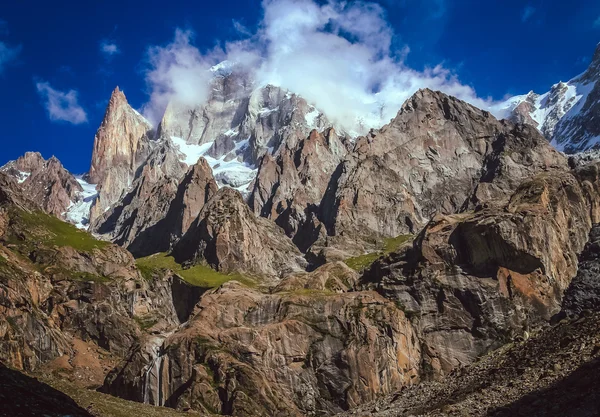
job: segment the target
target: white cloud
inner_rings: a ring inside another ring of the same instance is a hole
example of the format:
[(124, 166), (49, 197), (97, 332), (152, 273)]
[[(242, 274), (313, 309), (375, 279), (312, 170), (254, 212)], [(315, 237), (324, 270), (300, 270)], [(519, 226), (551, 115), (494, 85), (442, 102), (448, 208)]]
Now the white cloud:
[(596, 28), (600, 28), (600, 16), (598, 16), (598, 18), (594, 21), (593, 26)]
[(239, 21), (232, 18), (232, 22), (234, 30), (240, 34), (246, 36), (251, 36), (252, 34), (248, 28)]
[(523, 10), (521, 17), (522, 22), (527, 22), (532, 16), (535, 13), (536, 9), (536, 8), (530, 5), (527, 5)]
[(110, 57), (116, 54), (117, 54), (121, 53), (116, 43), (107, 41), (105, 40), (100, 43), (100, 50), (105, 56)]
[(67, 92), (54, 89), (48, 82), (37, 82), (36, 87), (39, 95), (45, 101), (44, 104), (49, 116), (50, 120), (55, 121), (63, 121), (74, 124), (79, 124), (87, 122), (87, 115), (84, 109), (78, 103), (77, 93), (74, 89)]
[(15, 61), (21, 50), (21, 46), (11, 47), (4, 42), (0, 41), (0, 73), (2, 73), (5, 67), (10, 63)]
[(169, 99), (190, 104), (200, 104), (209, 95), (210, 67), (221, 60), (227, 59), (254, 72), (258, 85), (273, 84), (290, 90), (302, 96), (326, 114), (337, 125), (349, 131), (364, 130), (359, 128), (379, 127), (394, 117), (404, 101), (420, 88), (426, 87), (443, 91), (483, 108), (491, 109), (493, 102), (478, 97), (470, 86), (462, 84), (451, 71), (439, 65), (420, 71), (408, 67), (403, 60), (409, 52), (408, 46), (392, 49), (393, 30), (386, 20), (385, 11), (376, 3), (356, 2), (331, 2), (321, 5), (312, 0), (263, 0), (264, 15), (257, 32), (242, 41), (226, 43), (225, 50), (216, 49), (202, 53), (192, 45), (190, 32), (177, 30), (174, 41), (167, 46), (149, 48), (150, 66), (146, 79), (150, 92), (150, 100), (144, 109), (147, 117), (155, 122), (159, 121)]
[(169, 101), (174, 100), (181, 104), (191, 106), (205, 101), (210, 93), (209, 84), (212, 75), (209, 70), (215, 60), (214, 51), (202, 56), (199, 50), (190, 44), (192, 32), (177, 29), (173, 42), (163, 47), (159, 46), (150, 47), (148, 51), (148, 60), (151, 68), (146, 72), (146, 82), (150, 89), (150, 100), (143, 108), (144, 115), (155, 124), (160, 120)]

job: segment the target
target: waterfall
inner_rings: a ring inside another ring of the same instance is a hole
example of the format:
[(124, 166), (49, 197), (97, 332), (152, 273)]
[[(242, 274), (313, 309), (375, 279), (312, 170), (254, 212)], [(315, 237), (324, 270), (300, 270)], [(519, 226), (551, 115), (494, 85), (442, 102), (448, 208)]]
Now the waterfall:
[(164, 335), (155, 337), (149, 340), (147, 347), (150, 360), (144, 372), (143, 385), (143, 403), (159, 406), (164, 406), (163, 389), (163, 380), (162, 376), (165, 358), (165, 353), (163, 349), (164, 343), (170, 333)]

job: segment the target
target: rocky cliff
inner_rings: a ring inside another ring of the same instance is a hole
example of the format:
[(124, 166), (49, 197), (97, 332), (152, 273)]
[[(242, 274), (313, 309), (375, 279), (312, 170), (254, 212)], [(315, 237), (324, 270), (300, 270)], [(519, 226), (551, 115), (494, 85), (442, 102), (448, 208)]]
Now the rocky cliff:
[(181, 323), (176, 309), (179, 301), (172, 298), (172, 283), (175, 278), (167, 276), (151, 281), (144, 280), (138, 271), (130, 253), (115, 245), (95, 240), (87, 233), (42, 212), (37, 204), (23, 197), (17, 183), (0, 173), (0, 312), (0, 350), (3, 362), (11, 367), (33, 371), (48, 369), (59, 371), (85, 385), (100, 385), (107, 370), (126, 354), (133, 344), (143, 338), (146, 331), (166, 331)]
[[(372, 292), (334, 293), (324, 287), (307, 291), (300, 290), (271, 294), (261, 293), (231, 282), (203, 297), (192, 320), (180, 331), (168, 337), (160, 347), (157, 359), (148, 358), (142, 348), (108, 376), (103, 390), (134, 399), (160, 405), (194, 409), (239, 416), (305, 415), (324, 414), (346, 409), (394, 389), (417, 381), (420, 356), (420, 348), (407, 319), (395, 304)], [(158, 360), (157, 372), (142, 379), (150, 360)]]
[(14, 178), (19, 185), (20, 193), (24, 196), (39, 203), (41, 209), (48, 213), (65, 219), (68, 209), (80, 199), (83, 189), (74, 176), (65, 169), (57, 158), (52, 157), (46, 161), (38, 152), (28, 152), (21, 157), (4, 165), (0, 171)]
[(120, 198), (123, 192), (128, 189), (135, 177), (136, 172), (150, 152), (151, 146), (150, 139), (152, 126), (136, 111), (129, 105), (123, 92), (117, 86), (112, 94), (102, 122), (95, 136), (90, 170), (87, 175), (87, 179), (90, 183), (97, 184), (98, 196), (92, 208), (90, 218), (92, 222)]
[(281, 277), (291, 272), (302, 270), (305, 263), (299, 251), (281, 229), (268, 220), (255, 216), (243, 200), (239, 192), (227, 187), (221, 189), (203, 206), (198, 215), (181, 239), (174, 248), (173, 253), (178, 262), (206, 263), (218, 271), (227, 273), (236, 272), (247, 273), (251, 275), (267, 277)]

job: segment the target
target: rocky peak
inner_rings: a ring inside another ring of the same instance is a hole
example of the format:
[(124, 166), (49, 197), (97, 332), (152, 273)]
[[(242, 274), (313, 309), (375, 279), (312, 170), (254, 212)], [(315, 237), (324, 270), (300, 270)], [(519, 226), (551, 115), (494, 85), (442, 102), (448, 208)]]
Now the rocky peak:
[(123, 92), (117, 87), (112, 93), (104, 118), (95, 136), (91, 166), (87, 176), (88, 182), (96, 184), (99, 194), (92, 209), (91, 220), (95, 219), (109, 207), (116, 202), (121, 195), (131, 184), (135, 176), (136, 171), (150, 152), (150, 136), (152, 128), (148, 121), (129, 105)]
[(264, 218), (256, 217), (245, 203), (241, 194), (237, 191), (225, 186), (219, 190), (204, 206), (197, 217), (181, 240), (176, 244), (173, 253), (177, 262), (206, 263), (217, 270), (226, 273), (239, 272), (261, 277), (276, 277), (283, 276), (291, 271), (301, 271), (305, 265), (300, 253), (291, 241), (276, 224)]
[(595, 51), (590, 64), (586, 70), (577, 80), (586, 83), (596, 81), (600, 79), (600, 42), (596, 47)]
[(65, 169), (57, 158), (53, 156), (46, 161), (39, 152), (26, 152), (23, 156), (4, 165), (0, 170), (12, 177), (18, 182), (22, 194), (31, 200), (36, 201), (45, 212), (59, 217), (64, 218), (68, 208), (80, 198), (80, 194), (83, 190), (76, 178)]
[(322, 217), (330, 235), (362, 236), (367, 240), (375, 238), (394, 237), (404, 233), (417, 231), (436, 212), (456, 212), (461, 207), (480, 172), (486, 154), (491, 148), (491, 143), (504, 128), (490, 113), (476, 108), (462, 101), (439, 92), (423, 89), (414, 94), (403, 106), (391, 123), (358, 139), (354, 148), (338, 169), (339, 177), (334, 179), (321, 204)]
[(600, 128), (596, 119), (600, 98), (600, 86), (597, 82), (600, 78), (600, 44), (596, 49), (591, 62), (585, 72), (566, 82), (559, 82), (553, 85), (549, 91), (541, 95), (529, 94), (508, 99), (501, 107), (510, 111), (508, 118), (513, 121), (526, 123), (535, 126), (558, 149), (567, 153), (579, 152), (598, 147), (598, 139), (600, 135)]

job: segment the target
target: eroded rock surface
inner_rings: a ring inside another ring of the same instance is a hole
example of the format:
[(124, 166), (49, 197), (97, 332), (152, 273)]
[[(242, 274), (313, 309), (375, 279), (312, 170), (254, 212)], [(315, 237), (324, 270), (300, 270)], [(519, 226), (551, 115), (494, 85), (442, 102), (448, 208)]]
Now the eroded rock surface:
[(235, 282), (231, 282), (202, 297), (193, 319), (180, 330), (163, 341), (153, 359), (146, 352), (152, 345), (142, 346), (108, 377), (103, 390), (153, 404), (210, 411), (240, 416), (309, 415), (322, 414), (342, 410), (417, 381), (420, 358), (419, 344), (406, 317), (394, 304), (374, 292), (336, 293), (315, 290), (305, 293), (286, 292), (269, 295), (252, 290)]
[(16, 179), (19, 184), (20, 193), (31, 200), (35, 200), (44, 211), (55, 216), (63, 218), (67, 209), (79, 199), (82, 188), (73, 175), (69, 173), (55, 156), (45, 160), (38, 152), (27, 152), (21, 157), (4, 165), (0, 170), (6, 174)]
[(255, 216), (244, 201), (240, 193), (230, 188), (226, 187), (219, 190), (204, 206), (181, 240), (176, 244), (173, 253), (178, 262), (206, 263), (217, 270), (225, 273), (236, 272), (246, 273), (257, 276), (280, 277), (290, 272), (302, 270), (305, 263), (299, 251), (279, 227), (269, 220)]
[(97, 184), (98, 196), (92, 208), (90, 219), (91, 223), (103, 213), (106, 209), (119, 200), (122, 194), (132, 183), (137, 170), (149, 154), (151, 149), (150, 137), (152, 128), (148, 121), (129, 105), (123, 92), (117, 87), (112, 94), (103, 120), (95, 136), (90, 170), (87, 175), (87, 179), (90, 183)]

